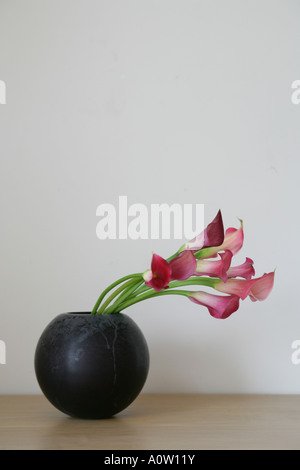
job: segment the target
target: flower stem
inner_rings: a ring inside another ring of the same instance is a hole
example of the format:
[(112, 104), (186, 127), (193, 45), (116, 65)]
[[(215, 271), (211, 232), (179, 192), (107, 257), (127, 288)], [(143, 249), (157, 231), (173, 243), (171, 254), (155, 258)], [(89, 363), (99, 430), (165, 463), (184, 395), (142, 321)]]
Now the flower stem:
[(107, 294), (109, 292), (114, 288), (123, 282), (129, 279), (138, 278), (142, 279), (142, 274), (140, 273), (136, 273), (134, 274), (128, 275), (121, 278), (113, 283), (109, 286), (102, 292), (95, 305), (91, 313), (92, 314), (96, 314), (102, 301)]
[(136, 282), (136, 279), (135, 278), (129, 280), (123, 284), (110, 295), (107, 299), (97, 311), (97, 314), (103, 314), (106, 308), (113, 300), (116, 297), (120, 294), (125, 290), (130, 287), (132, 287), (133, 282), (135, 286)]
[[(123, 291), (111, 306), (107, 308), (102, 310), (102, 306), (100, 311), (98, 311), (98, 313), (102, 313), (109, 314), (116, 313), (118, 310), (118, 305), (120, 304), (128, 298), (132, 298), (131, 297), (136, 295), (135, 292), (140, 284), (144, 281), (142, 281), (134, 279), (128, 282), (128, 284)], [(108, 301), (105, 306), (103, 305), (104, 309), (110, 303)]]
[(214, 288), (216, 283), (216, 282), (220, 280), (219, 278), (211, 278), (199, 276), (194, 276), (196, 277), (192, 277), (187, 280), (183, 281), (171, 281), (169, 284), (169, 288), (180, 287), (181, 287), (192, 285), (203, 285), (205, 286)]
[[(183, 281), (171, 281), (168, 286), (168, 289), (171, 289), (179, 287), (185, 287), (191, 285), (204, 285), (213, 288), (217, 279), (215, 278), (201, 277), (195, 276), (197, 277), (192, 277), (187, 280)], [(140, 295), (147, 291), (152, 290), (152, 288), (145, 285), (141, 285), (141, 286), (137, 288), (134, 294), (135, 297)]]
[(190, 291), (178, 290), (161, 290), (163, 291), (155, 292), (157, 291), (142, 294), (137, 297), (133, 297), (128, 299), (124, 302), (119, 305), (119, 310), (122, 311), (132, 305), (137, 303), (157, 296), (174, 294), (172, 295), (182, 295), (186, 297), (191, 295)]

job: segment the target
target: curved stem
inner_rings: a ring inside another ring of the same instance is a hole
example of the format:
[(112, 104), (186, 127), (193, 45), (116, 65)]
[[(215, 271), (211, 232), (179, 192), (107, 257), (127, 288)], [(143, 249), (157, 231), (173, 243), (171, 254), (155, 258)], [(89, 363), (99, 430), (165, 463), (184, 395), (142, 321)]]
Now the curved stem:
[(136, 280), (132, 280), (128, 285), (119, 296), (112, 305), (105, 309), (109, 304), (111, 302), (106, 302), (103, 306), (104, 308), (101, 307), (100, 311), (96, 312), (98, 313), (102, 313), (109, 314), (116, 313), (119, 304), (120, 304), (128, 298), (128, 297), (135, 296), (135, 292), (137, 288), (143, 281)]
[(107, 294), (108, 292), (121, 283), (129, 279), (131, 279), (137, 277), (142, 278), (142, 274), (140, 273), (136, 273), (134, 274), (128, 275), (121, 278), (113, 283), (109, 286), (102, 292), (95, 305), (91, 313), (92, 314), (96, 314), (97, 311), (102, 301)]
[(138, 297), (134, 297), (124, 302), (119, 305), (120, 311), (125, 309), (134, 304), (157, 296), (166, 295), (181, 295), (186, 296), (186, 297), (190, 295), (190, 291), (178, 290), (163, 290), (163, 291), (147, 293), (139, 295)]
[(216, 282), (220, 280), (219, 278), (213, 278), (198, 276), (194, 276), (196, 277), (192, 277), (187, 280), (183, 281), (171, 281), (169, 284), (169, 288), (180, 287), (182, 287), (192, 285), (203, 285), (205, 286), (214, 288)]
[(121, 286), (112, 293), (97, 311), (97, 314), (102, 314), (106, 308), (113, 300), (116, 297), (125, 290), (129, 287), (131, 287), (134, 282), (134, 284), (136, 283), (136, 279), (130, 279), (130, 280), (121, 285)]
[[(169, 289), (173, 289), (179, 287), (185, 287), (191, 285), (202, 285), (206, 286), (211, 287), (213, 288), (217, 279), (215, 278), (202, 277), (198, 277), (196, 276), (184, 281), (171, 281), (168, 286)], [(141, 285), (134, 293), (134, 297), (139, 296), (145, 292), (151, 290), (152, 288), (148, 286), (144, 285)]]

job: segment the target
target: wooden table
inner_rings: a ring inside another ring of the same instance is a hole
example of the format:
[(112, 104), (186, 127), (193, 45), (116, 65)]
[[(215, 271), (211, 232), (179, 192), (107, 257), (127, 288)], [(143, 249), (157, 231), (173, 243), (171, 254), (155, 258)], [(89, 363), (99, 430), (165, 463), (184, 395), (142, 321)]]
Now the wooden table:
[(42, 395), (24, 396), (0, 396), (0, 450), (69, 450), (74, 449), (135, 450), (223, 450), (255, 449), (272, 450), (300, 450), (300, 396), (292, 395), (192, 395), (164, 394), (151, 395), (141, 394), (133, 404), (114, 418), (107, 420), (79, 420), (66, 416), (52, 406)]

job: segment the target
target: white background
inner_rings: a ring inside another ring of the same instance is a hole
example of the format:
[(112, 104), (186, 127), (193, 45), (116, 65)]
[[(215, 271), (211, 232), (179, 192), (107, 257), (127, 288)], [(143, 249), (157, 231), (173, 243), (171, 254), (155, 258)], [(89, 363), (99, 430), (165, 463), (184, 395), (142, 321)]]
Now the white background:
[(155, 298), (126, 310), (143, 330), (150, 349), (151, 366), (144, 392), (300, 393), (300, 367), (292, 364), (292, 342), (300, 338), (299, 283), (299, 191), (300, 107), (291, 103), (292, 82), (300, 78), (300, 2), (295, 0), (198, 1), (184, 0), (0, 0), (0, 77), (7, 85), (7, 103), (0, 106), (0, 275), (0, 339), (6, 342), (7, 365), (0, 365), (0, 393), (40, 393), (34, 374), (33, 359), (36, 343), (45, 326), (59, 313), (91, 310), (100, 292), (120, 276), (148, 269), (153, 251), (167, 257), (181, 245), (177, 240), (99, 240), (96, 236), (96, 208), (103, 203), (118, 204), (118, 195), (128, 195), (128, 204), (174, 203), (205, 204), (205, 222), (209, 223), (221, 208), (226, 227), (238, 225), (237, 217), (244, 219), (245, 243), (234, 264), (242, 263), (246, 256), (254, 258), (257, 277), (277, 267), (274, 291), (264, 303), (253, 303), (248, 299), (241, 303), (240, 310), (225, 321), (214, 320), (204, 307), (198, 306), (181, 297)]

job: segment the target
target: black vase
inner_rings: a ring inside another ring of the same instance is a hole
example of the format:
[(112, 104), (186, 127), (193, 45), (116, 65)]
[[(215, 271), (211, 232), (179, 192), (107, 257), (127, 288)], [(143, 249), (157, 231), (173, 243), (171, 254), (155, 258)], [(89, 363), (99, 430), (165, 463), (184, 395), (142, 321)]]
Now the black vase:
[(34, 361), (36, 377), (42, 391), (49, 401), (58, 409), (68, 415), (79, 418), (92, 419), (109, 418), (123, 410), (131, 404), (142, 390), (148, 374), (149, 366), (149, 353), (146, 341), (140, 329), (134, 321), (126, 315), (121, 313), (111, 314), (97, 314), (93, 315), (88, 312), (60, 314), (46, 327), (39, 340), (36, 348)]

